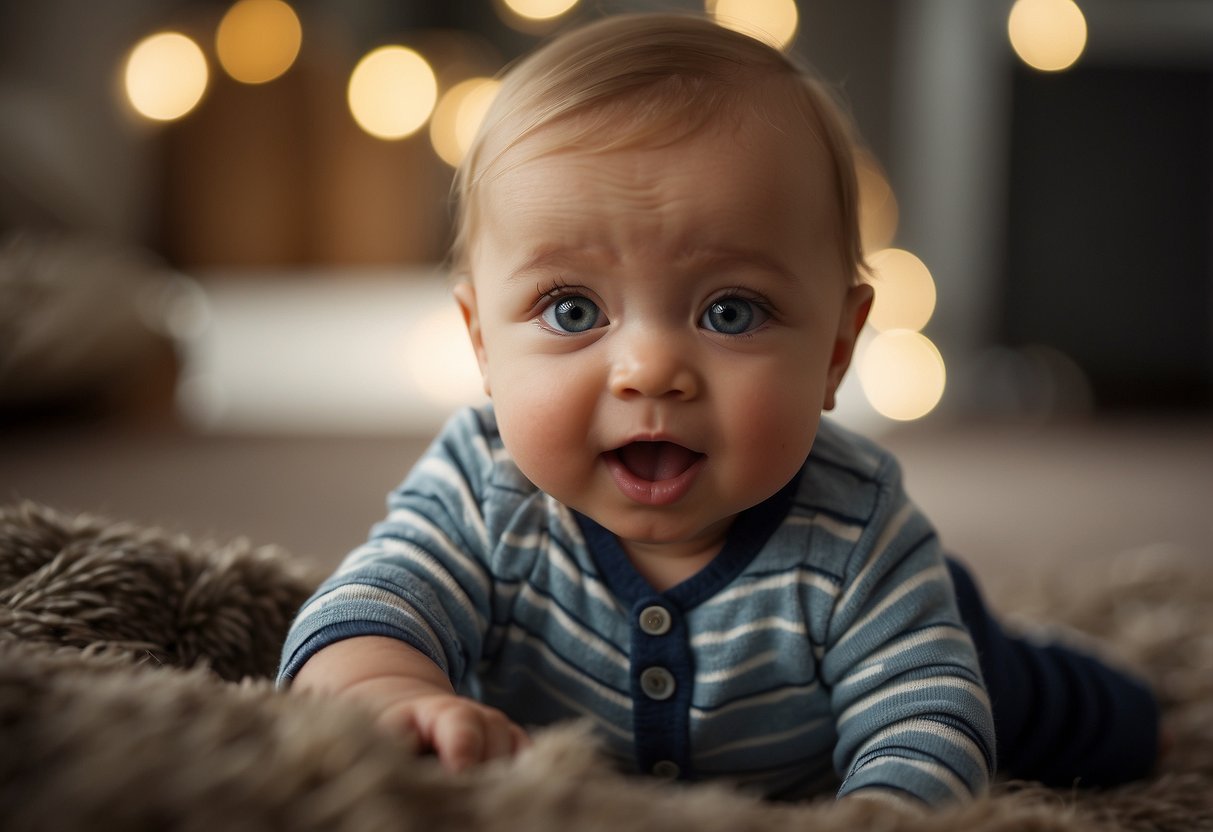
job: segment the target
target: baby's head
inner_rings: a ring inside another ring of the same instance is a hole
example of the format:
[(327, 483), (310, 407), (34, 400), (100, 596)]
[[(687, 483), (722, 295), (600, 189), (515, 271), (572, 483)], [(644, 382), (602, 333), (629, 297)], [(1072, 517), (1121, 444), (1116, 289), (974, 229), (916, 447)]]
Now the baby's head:
[(545, 493), (595, 519), (630, 547), (670, 545), (683, 552), (711, 553), (738, 513), (769, 498), (793, 478), (809, 453), (822, 411), (831, 407), (871, 299), (870, 287), (857, 281), (861, 264), (849, 130), (821, 86), (794, 68), (778, 51), (702, 19), (666, 15), (613, 17), (557, 39), (510, 71), (459, 174), (461, 215), (454, 261), (456, 292), (505, 444), (521, 471)]
[(630, 14), (606, 18), (557, 38), (510, 68), (456, 176), (457, 218), (451, 262), (456, 278), (467, 278), (478, 224), (479, 196), (483, 181), (500, 173), (504, 154), (526, 141), (528, 157), (559, 150), (588, 152), (672, 144), (719, 123), (760, 117), (792, 133), (803, 145), (802, 165), (824, 165), (831, 192), (824, 194), (837, 225), (834, 231), (840, 267), (849, 283), (858, 281), (864, 265), (859, 231), (853, 126), (820, 79), (771, 46), (700, 17), (671, 14)]

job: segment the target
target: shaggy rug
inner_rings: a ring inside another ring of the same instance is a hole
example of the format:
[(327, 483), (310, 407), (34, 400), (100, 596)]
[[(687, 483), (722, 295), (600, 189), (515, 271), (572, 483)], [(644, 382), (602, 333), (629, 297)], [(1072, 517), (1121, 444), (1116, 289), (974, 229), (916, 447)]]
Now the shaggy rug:
[(549, 730), (522, 757), (455, 776), (445, 774), (431, 758), (415, 756), (405, 742), (380, 735), (357, 708), (276, 692), (269, 681), (288, 622), (319, 576), (307, 574), (284, 553), (236, 542), (220, 546), (86, 516), (68, 516), (28, 503), (0, 509), (0, 828), (7, 830), (426, 830), (651, 830), (663, 832), (743, 832), (747, 830), (1212, 830), (1213, 824), (1213, 562), (1148, 550), (1108, 559), (1106, 569), (1042, 576), (1036, 585), (988, 588), (1001, 610), (1065, 626), (1147, 673), (1160, 692), (1173, 745), (1153, 779), (1106, 792), (1054, 791), (1029, 783), (998, 783), (989, 796), (972, 804), (932, 813), (912, 814), (882, 806), (821, 800), (792, 806), (763, 803), (718, 786), (675, 786), (618, 775), (605, 765), (588, 734), (577, 725)]

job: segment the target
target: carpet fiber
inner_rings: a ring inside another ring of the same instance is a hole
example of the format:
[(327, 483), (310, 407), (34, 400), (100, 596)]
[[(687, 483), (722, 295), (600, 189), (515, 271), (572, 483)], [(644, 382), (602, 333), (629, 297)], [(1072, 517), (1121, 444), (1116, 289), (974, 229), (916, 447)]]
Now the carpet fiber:
[(1142, 671), (1158, 688), (1172, 745), (1153, 779), (1109, 791), (1051, 790), (1029, 783), (998, 783), (989, 796), (966, 806), (916, 815), (861, 802), (772, 805), (714, 786), (681, 787), (626, 777), (608, 769), (585, 730), (573, 725), (539, 733), (534, 748), (519, 758), (451, 777), (429, 757), (416, 757), (405, 742), (379, 735), (360, 711), (349, 706), (275, 692), (269, 681), (289, 619), (317, 581), (281, 551), (233, 543), (219, 545), (87, 516), (68, 516), (30, 503), (0, 508), (0, 825), (6, 830), (427, 830), (660, 830), (664, 832), (732, 832), (789, 827), (817, 830), (1213, 830), (1213, 562), (1153, 549), (1109, 557), (1098, 571), (1038, 575), (1033, 583), (986, 587), (995, 607), (1025, 622), (1052, 624)]

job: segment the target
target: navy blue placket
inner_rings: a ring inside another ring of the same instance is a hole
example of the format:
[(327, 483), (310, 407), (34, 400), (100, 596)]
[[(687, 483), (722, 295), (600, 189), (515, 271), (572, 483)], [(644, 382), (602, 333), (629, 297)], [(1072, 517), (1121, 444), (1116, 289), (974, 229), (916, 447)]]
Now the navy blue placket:
[(587, 516), (574, 513), (608, 588), (628, 607), (630, 634), (630, 684), (633, 707), (633, 726), (636, 763), (641, 772), (679, 779), (692, 779), (690, 723), (695, 670), (686, 613), (728, 585), (751, 563), (789, 510), (799, 475), (772, 498), (738, 516), (721, 551), (702, 571), (660, 594), (636, 571), (615, 536)]
[[(685, 614), (666, 598), (653, 594), (634, 601), (631, 610), (631, 683), (636, 760), (641, 771), (669, 777), (689, 777), (693, 774), (690, 757), (689, 727), (691, 700), (694, 684), (694, 669)], [(656, 618), (655, 610), (665, 610), (670, 628), (662, 633), (644, 629), (643, 620)], [(670, 683), (673, 690), (665, 690)]]

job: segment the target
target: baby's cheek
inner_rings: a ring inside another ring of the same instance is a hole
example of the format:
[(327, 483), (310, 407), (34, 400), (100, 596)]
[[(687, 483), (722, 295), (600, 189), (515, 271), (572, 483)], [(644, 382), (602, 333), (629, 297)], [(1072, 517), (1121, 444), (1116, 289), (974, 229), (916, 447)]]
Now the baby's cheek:
[(560, 492), (579, 477), (587, 455), (585, 440), (588, 429), (586, 407), (570, 389), (553, 379), (534, 376), (514, 378), (494, 396), (494, 407), (504, 443), (522, 472), (537, 486), (550, 493)]
[(812, 405), (812, 392), (769, 387), (764, 390), (752, 390), (748, 398), (738, 397), (733, 400), (734, 414), (731, 419), (733, 440), (742, 452), (740, 463), (744, 468), (741, 478), (756, 488), (775, 491), (790, 480), (808, 455), (820, 421), (820, 408)]

